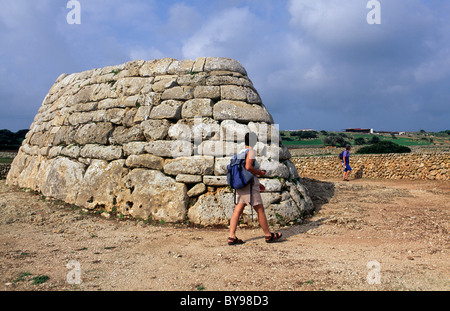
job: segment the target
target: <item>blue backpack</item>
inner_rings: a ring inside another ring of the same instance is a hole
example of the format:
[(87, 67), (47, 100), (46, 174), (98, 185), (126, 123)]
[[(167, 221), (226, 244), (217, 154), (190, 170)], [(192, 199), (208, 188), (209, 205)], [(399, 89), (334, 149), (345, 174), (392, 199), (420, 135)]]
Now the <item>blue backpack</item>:
[(254, 177), (252, 173), (245, 169), (245, 165), (246, 157), (248, 153), (249, 149), (248, 149), (243, 153), (239, 153), (233, 156), (234, 157), (230, 160), (230, 164), (227, 167), (227, 181), (229, 186), (234, 189), (240, 189), (246, 186), (253, 181)]

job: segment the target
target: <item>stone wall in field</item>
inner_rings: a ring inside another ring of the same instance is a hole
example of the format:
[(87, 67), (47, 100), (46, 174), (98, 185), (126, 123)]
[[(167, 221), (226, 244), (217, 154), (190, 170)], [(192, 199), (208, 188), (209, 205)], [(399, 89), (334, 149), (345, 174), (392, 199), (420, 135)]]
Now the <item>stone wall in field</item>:
[(10, 169), (11, 165), (12, 164), (6, 163), (0, 163), (0, 180), (5, 179), (6, 179), (6, 177)]
[[(7, 177), (8, 184), (39, 191), (45, 196), (52, 197), (86, 208), (117, 212), (126, 216), (170, 222), (186, 221), (203, 225), (227, 224), (234, 207), (234, 194), (227, 188), (226, 167), (232, 155), (244, 148), (244, 134), (249, 131), (256, 132), (260, 141), (257, 145), (258, 159), (267, 174), (260, 182), (267, 187), (263, 199), (269, 219), (273, 222), (296, 220), (314, 208), (305, 188), (301, 184), (287, 148), (281, 146), (278, 129), (249, 78), (245, 69), (239, 62), (226, 58), (201, 57), (195, 60), (178, 60), (167, 58), (150, 61), (136, 61), (59, 77), (45, 98), (24, 141)], [(244, 221), (249, 222), (250, 209), (246, 209)]]
[[(350, 164), (352, 168), (352, 177), (361, 178), (401, 179), (418, 180), (450, 180), (450, 153), (418, 154), (414, 152), (409, 154), (391, 154), (369, 155), (350, 155)], [(310, 177), (342, 177), (343, 171), (340, 160), (336, 154), (329, 156), (312, 156), (296, 157), (291, 159), (301, 176)]]

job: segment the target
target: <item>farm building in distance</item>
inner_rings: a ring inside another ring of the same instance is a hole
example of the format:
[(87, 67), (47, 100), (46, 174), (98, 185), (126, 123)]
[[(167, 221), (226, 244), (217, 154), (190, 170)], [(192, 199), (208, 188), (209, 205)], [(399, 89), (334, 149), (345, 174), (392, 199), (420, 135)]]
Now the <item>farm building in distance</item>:
[(372, 134), (374, 133), (373, 129), (369, 129), (355, 128), (349, 128), (344, 131), (348, 132), (352, 132), (363, 133), (368, 133)]

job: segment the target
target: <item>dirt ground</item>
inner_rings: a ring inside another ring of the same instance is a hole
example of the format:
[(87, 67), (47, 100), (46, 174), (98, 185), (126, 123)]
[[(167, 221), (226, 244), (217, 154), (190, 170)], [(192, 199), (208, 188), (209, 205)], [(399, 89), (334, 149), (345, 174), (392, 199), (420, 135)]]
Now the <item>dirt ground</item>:
[(450, 182), (437, 181), (393, 181), (360, 179), (351, 181), (304, 179), (318, 212), (299, 225), (277, 228), (284, 236), (283, 241), (275, 244), (265, 244), (261, 228), (238, 228), (238, 237), (246, 241), (245, 245), (227, 246), (228, 228), (195, 228), (184, 225), (146, 224), (141, 221), (123, 220), (95, 215), (43, 197), (38, 194), (6, 186), (4, 180), (0, 181), (0, 291), (79, 291), (158, 290), (193, 291), (246, 291), (387, 290), (392, 291), (415, 290), (450, 290), (449, 224), (450, 216)]

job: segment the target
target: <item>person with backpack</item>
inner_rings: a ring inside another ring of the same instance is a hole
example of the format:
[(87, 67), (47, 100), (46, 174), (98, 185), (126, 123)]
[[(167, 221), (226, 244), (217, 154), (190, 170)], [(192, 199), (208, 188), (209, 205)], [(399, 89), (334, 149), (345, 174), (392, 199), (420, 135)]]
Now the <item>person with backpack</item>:
[(343, 181), (349, 181), (348, 177), (352, 169), (351, 168), (349, 163), (349, 159), (351, 146), (348, 143), (346, 146), (346, 150), (341, 153), (340, 156), (340, 157), (342, 161), (342, 165), (344, 169), (343, 177)]
[(229, 185), (235, 190), (235, 208), (230, 220), (230, 232), (228, 240), (229, 245), (243, 244), (244, 242), (236, 237), (236, 231), (240, 216), (243, 212), (246, 205), (248, 204), (252, 206), (256, 212), (259, 223), (265, 235), (265, 242), (270, 243), (275, 242), (282, 237), (282, 233), (271, 233), (269, 227), (260, 192), (265, 190), (264, 186), (259, 181), (257, 176), (263, 176), (267, 173), (259, 168), (260, 166), (256, 159), (256, 153), (253, 149), (257, 141), (257, 135), (252, 132), (245, 134), (245, 149), (241, 150), (238, 154), (234, 156), (227, 168), (227, 177)]

